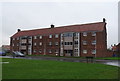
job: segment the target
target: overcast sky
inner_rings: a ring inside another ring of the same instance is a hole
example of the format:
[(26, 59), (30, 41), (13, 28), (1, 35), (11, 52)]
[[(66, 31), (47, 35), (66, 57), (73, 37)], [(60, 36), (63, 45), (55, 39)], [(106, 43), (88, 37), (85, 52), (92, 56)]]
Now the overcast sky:
[(102, 22), (103, 18), (107, 18), (106, 19), (107, 26), (106, 24), (107, 29), (108, 47), (112, 44), (117, 44), (118, 42), (118, 2), (114, 1), (109, 1), (103, 2), (105, 1), (99, 2), (77, 2), (54, 2), (56, 1), (50, 2), (8, 2), (0, 3), (0, 18), (2, 15), (2, 19), (0, 19), (0, 22), (2, 22), (2, 24), (0, 24), (1, 28), (0, 32), (2, 32), (2, 36), (0, 33), (0, 38), (2, 38), (2, 42), (0, 42), (0, 46), (10, 44), (10, 37), (17, 32), (17, 29), (26, 30), (37, 29), (42, 28), (46, 28), (50, 26), (50, 24), (54, 24), (56, 26), (63, 26), (68, 25), (81, 24), (98, 22)]

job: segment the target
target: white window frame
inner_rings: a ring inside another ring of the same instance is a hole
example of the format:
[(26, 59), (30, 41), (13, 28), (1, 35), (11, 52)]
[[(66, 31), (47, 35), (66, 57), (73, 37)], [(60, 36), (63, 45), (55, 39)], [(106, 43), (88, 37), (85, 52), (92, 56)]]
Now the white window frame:
[(50, 47), (52, 44), (52, 42), (49, 42)]
[(22, 49), (26, 50), (28, 48), (25, 46), (21, 46), (21, 50)]
[(58, 42), (55, 42), (55, 45), (58, 45)]
[(53, 50), (49, 49), (49, 53), (52, 53), (52, 51)]
[(34, 43), (34, 47), (35, 46), (38, 44)]
[(49, 35), (49, 38), (52, 38), (52, 35)]
[(15, 40), (15, 38), (12, 39)]
[(59, 50), (57, 49), (56, 48), (55, 53), (59, 53)]
[(55, 38), (58, 38), (59, 36), (59, 34), (55, 34)]
[(83, 50), (83, 54), (87, 54), (87, 50)]
[(83, 32), (83, 36), (87, 36), (87, 32)]
[(83, 45), (87, 45), (87, 41), (83, 41), (83, 43), (82, 41)]
[(73, 36), (78, 37), (78, 34), (80, 33), (76, 32), (75, 31), (75, 35)]
[(42, 53), (42, 50), (40, 48), (39, 53)]
[(92, 32), (92, 36), (96, 36), (96, 32)]
[(92, 54), (96, 54), (96, 50), (92, 50), (91, 52)]
[(93, 42), (92, 40), (92, 45), (96, 45), (96, 40), (94, 40)]
[(17, 37), (17, 40), (19, 40), (19, 37)]
[(39, 38), (42, 39), (42, 35), (40, 35)]
[(78, 49), (73, 50), (76, 52), (74, 53), (78, 53)]
[(39, 44), (41, 47), (42, 43), (42, 42), (40, 42)]
[(36, 53), (36, 49), (35, 48), (33, 52)]
[(37, 39), (37, 36), (34, 36), (34, 39)]

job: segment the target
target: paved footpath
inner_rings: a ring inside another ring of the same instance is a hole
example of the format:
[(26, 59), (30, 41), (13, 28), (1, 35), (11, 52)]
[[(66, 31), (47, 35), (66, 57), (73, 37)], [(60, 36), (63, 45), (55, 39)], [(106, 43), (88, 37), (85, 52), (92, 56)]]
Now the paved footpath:
[[(92, 63), (100, 63), (110, 65), (119, 66), (120, 68), (120, 63), (119, 65), (120, 61), (120, 60), (105, 60), (93, 59), (91, 62), (90, 58), (87, 62), (87, 59), (79, 58), (63, 57), (56, 57), (42, 56), (27, 56), (25, 57), (16, 57), (14, 58), (28, 59), (32, 59), (45, 60), (51, 60), (60, 61), (73, 62), (79, 62)], [(12, 58), (14, 57), (8, 56), (3, 56), (3, 58)]]

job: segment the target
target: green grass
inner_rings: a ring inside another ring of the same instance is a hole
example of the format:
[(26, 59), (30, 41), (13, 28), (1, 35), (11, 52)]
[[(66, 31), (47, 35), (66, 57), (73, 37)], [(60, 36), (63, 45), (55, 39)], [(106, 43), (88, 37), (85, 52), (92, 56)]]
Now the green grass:
[(15, 59), (5, 58), (4, 57), (3, 62), (9, 62), (9, 64), (4, 64), (2, 65), (3, 69), (2, 70), (3, 74), (2, 72), (3, 76), (3, 79), (117, 79), (118, 77), (118, 67), (114, 66), (106, 65), (102, 64), (90, 63), (85, 63), (69, 62), (52, 61), (42, 60), (37, 60), (21, 59)]

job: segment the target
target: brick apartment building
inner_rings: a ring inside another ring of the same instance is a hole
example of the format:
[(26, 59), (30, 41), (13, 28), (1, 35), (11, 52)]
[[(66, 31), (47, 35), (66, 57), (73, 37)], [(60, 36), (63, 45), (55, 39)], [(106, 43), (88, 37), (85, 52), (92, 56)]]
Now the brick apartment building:
[(107, 45), (107, 41), (106, 24), (105, 20), (103, 17), (103, 22), (90, 23), (88, 24), (74, 25), (66, 26), (56, 27), (53, 25), (50, 26), (52, 27), (41, 29), (32, 30), (22, 31), (19, 29), (18, 28), (18, 32), (14, 34), (11, 38), (10, 43), (11, 51), (19, 51), (25, 54), (32, 55), (30, 54), (34, 54), (39, 55), (39, 54), (44, 55), (64, 56), (68, 56), (83, 57), (89, 56), (98, 57), (106, 57)]

